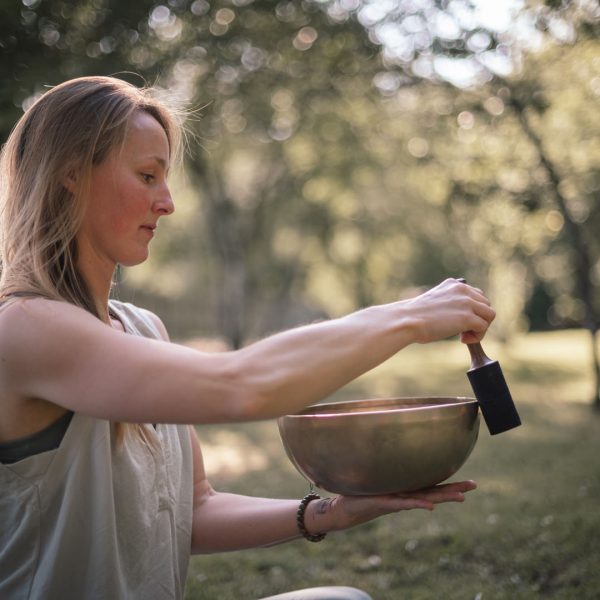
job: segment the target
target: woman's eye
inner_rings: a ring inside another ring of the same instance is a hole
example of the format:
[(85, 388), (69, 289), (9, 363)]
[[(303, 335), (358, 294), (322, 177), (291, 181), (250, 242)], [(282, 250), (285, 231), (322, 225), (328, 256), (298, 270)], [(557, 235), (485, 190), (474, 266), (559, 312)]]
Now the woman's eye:
[(143, 180), (146, 182), (144, 183), (151, 183), (154, 179), (154, 175), (146, 173), (142, 173), (141, 175)]

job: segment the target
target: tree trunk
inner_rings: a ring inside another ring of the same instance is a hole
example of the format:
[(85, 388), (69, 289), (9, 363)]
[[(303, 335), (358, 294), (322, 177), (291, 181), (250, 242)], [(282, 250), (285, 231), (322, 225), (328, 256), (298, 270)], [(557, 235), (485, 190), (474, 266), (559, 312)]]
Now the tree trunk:
[(206, 198), (208, 207), (207, 214), (207, 229), (214, 255), (217, 260), (217, 318), (219, 331), (233, 349), (237, 349), (242, 346), (246, 337), (246, 300), (247, 278), (242, 237), (236, 217), (236, 207), (227, 195), (219, 175), (208, 169), (207, 175)]
[(600, 357), (598, 351), (597, 329), (590, 332), (591, 336), (593, 360), (594, 371), (595, 389), (595, 395), (593, 401), (594, 408), (600, 413)]
[(560, 189), (561, 178), (557, 169), (546, 153), (541, 139), (531, 126), (527, 117), (524, 104), (516, 97), (511, 89), (511, 103), (523, 131), (538, 153), (540, 161), (548, 176), (553, 190), (557, 207), (564, 220), (566, 233), (572, 244), (574, 251), (574, 269), (576, 281), (576, 294), (583, 303), (585, 308), (583, 325), (590, 333), (592, 345), (592, 367), (594, 375), (594, 385), (593, 406), (600, 411), (600, 361), (596, 341), (598, 326), (598, 319), (595, 311), (593, 293), (593, 286), (590, 278), (592, 261), (585, 243), (582, 229), (572, 218), (568, 210), (566, 199)]

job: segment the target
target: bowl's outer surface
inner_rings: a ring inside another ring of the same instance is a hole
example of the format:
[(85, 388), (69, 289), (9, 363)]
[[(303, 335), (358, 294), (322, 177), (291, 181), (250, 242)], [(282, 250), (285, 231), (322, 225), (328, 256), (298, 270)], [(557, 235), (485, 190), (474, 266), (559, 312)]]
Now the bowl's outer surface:
[(386, 494), (413, 491), (437, 484), (451, 477), (466, 461), (476, 442), (479, 429), (478, 405), (476, 399), (457, 397), (429, 397), (425, 398), (397, 398), (364, 400), (314, 405), (295, 415), (288, 415), (278, 419), (279, 429), (285, 450), (292, 463), (313, 484), (330, 492), (348, 495)]

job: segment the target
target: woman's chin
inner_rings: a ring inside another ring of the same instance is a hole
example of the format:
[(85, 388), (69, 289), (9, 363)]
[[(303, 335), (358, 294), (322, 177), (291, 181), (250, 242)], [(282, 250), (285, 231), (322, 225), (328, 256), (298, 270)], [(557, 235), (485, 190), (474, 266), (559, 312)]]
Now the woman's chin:
[(133, 267), (142, 263), (146, 261), (149, 254), (147, 250), (145, 252), (141, 252), (136, 255), (132, 256), (123, 257), (123, 259), (119, 261), (119, 265), (126, 267)]

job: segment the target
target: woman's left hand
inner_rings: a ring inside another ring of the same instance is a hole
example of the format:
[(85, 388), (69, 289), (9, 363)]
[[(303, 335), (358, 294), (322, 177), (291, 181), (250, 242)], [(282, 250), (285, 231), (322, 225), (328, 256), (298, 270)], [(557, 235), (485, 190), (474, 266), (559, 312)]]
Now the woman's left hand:
[(307, 508), (305, 522), (307, 529), (312, 533), (318, 533), (346, 529), (387, 514), (398, 512), (403, 510), (418, 509), (433, 510), (436, 504), (451, 502), (463, 502), (465, 493), (477, 488), (475, 481), (468, 480), (439, 485), (429, 488), (412, 492), (375, 496), (337, 496), (311, 502)]

